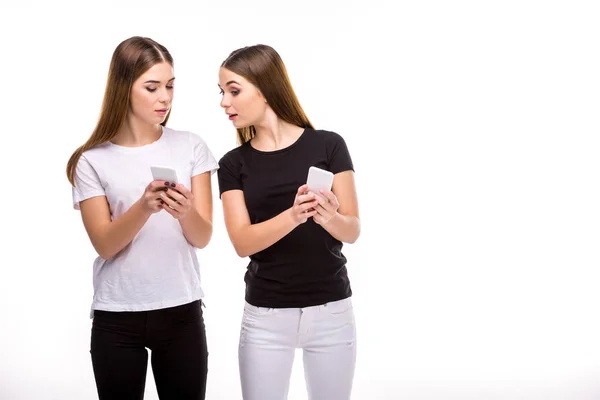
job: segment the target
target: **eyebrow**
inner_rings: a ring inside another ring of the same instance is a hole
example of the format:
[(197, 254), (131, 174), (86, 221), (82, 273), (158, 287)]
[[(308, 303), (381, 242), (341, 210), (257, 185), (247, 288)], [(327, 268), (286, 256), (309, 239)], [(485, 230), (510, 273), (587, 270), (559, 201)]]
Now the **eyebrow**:
[[(241, 84), (234, 80), (231, 80), (229, 81), (224, 85), (227, 86), (233, 83), (237, 84), (241, 86)], [(220, 89), (221, 87), (221, 86), (218, 82), (217, 84)]]
[[(143, 83), (153, 83), (158, 84), (162, 83), (159, 81), (153, 80), (149, 80)], [(174, 77), (169, 80), (166, 82), (170, 82), (176, 79), (175, 78), (175, 77)]]

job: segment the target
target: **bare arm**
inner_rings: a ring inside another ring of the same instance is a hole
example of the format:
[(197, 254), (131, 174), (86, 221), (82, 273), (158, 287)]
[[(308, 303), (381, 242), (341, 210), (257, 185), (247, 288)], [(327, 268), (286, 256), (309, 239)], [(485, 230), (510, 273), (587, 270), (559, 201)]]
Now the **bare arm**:
[(211, 176), (209, 171), (191, 178), (191, 183), (192, 203), (189, 211), (184, 217), (179, 219), (184, 235), (189, 243), (195, 247), (200, 249), (206, 247), (210, 241), (213, 231), (212, 220), (213, 210), (212, 199)]
[(143, 206), (140, 201), (136, 202), (131, 208), (115, 221), (111, 221), (109, 207), (106, 196), (98, 196), (80, 202), (80, 208), (84, 225), (93, 246), (100, 257), (104, 259), (110, 259), (129, 244), (144, 225), (152, 213)]
[(327, 199), (318, 198), (319, 204), (317, 208), (317, 215), (313, 216), (314, 221), (320, 225), (335, 238), (343, 242), (350, 243), (354, 243), (358, 238), (360, 234), (360, 223), (357, 197), (353, 171), (344, 171), (335, 175), (332, 187), (332, 191), (322, 193)]
[(92, 244), (100, 257), (104, 259), (110, 259), (129, 244), (141, 229), (152, 214), (162, 209), (157, 191), (161, 186), (159, 182), (154, 181), (147, 186), (141, 198), (136, 202), (122, 215), (117, 219), (111, 222), (109, 205), (105, 196), (94, 197), (80, 202), (80, 208), (84, 225)]
[(316, 211), (304, 211), (314, 208), (317, 204), (314, 194), (304, 194), (307, 188), (305, 184), (298, 189), (294, 203), (291, 208), (268, 220), (257, 224), (251, 224), (242, 190), (230, 190), (222, 193), (223, 210), (226, 227), (231, 241), (238, 255), (244, 257), (254, 254), (274, 244), (316, 213)]

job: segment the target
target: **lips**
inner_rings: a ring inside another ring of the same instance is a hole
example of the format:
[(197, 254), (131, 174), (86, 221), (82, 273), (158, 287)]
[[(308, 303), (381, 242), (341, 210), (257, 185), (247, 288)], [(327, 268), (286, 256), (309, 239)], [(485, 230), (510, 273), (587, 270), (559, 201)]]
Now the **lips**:
[(231, 120), (235, 119), (238, 115), (239, 114), (228, 114), (229, 119)]

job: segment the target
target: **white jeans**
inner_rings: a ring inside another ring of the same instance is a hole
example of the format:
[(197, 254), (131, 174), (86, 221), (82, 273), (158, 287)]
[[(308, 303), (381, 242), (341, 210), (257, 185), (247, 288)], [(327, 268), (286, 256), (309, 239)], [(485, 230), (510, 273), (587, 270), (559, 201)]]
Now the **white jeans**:
[(350, 399), (356, 356), (356, 337), (354, 316), (351, 299), (346, 299), (321, 305), (303, 308), (269, 308), (257, 307), (246, 303), (242, 323), (239, 346), (239, 363), (243, 400), (283, 400), (287, 398), (293, 362), (296, 348), (302, 348), (306, 383), (310, 400), (346, 400)]

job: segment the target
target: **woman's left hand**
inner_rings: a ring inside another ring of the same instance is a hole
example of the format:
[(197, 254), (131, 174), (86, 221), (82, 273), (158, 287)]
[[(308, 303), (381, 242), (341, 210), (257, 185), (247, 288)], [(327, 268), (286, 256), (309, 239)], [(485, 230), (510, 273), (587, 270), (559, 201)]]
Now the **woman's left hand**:
[(159, 195), (162, 200), (162, 208), (176, 219), (180, 220), (186, 216), (191, 209), (193, 204), (193, 193), (181, 184), (175, 184), (171, 183), (163, 189), (164, 191)]
[(337, 213), (339, 207), (339, 203), (334, 193), (330, 191), (324, 190), (320, 190), (320, 195), (322, 196), (317, 195), (316, 198), (319, 204), (315, 208), (317, 212), (313, 217), (313, 219), (316, 223), (320, 225), (324, 225), (328, 223)]

